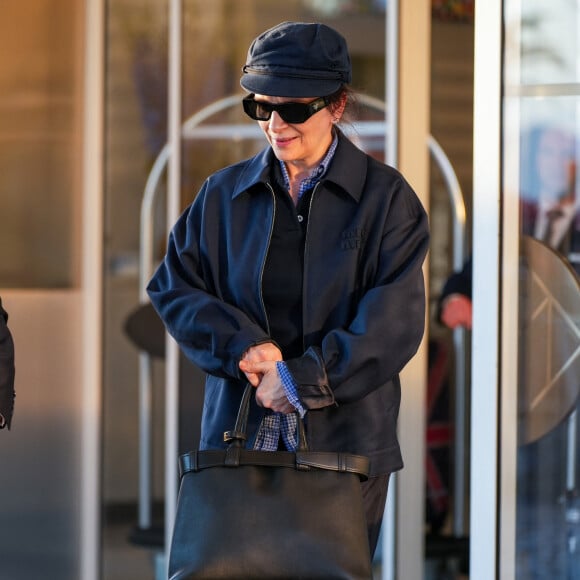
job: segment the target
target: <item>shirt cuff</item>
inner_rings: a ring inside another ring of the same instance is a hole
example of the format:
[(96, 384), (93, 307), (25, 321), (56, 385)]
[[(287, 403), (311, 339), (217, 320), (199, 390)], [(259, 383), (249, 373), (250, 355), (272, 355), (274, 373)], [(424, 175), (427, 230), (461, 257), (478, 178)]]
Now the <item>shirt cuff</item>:
[(299, 414), (301, 418), (305, 418), (306, 410), (302, 405), (298, 396), (298, 391), (297, 393), (298, 386), (289, 370), (284, 362), (278, 362), (276, 363), (278, 375), (279, 375), (288, 400), (294, 407)]

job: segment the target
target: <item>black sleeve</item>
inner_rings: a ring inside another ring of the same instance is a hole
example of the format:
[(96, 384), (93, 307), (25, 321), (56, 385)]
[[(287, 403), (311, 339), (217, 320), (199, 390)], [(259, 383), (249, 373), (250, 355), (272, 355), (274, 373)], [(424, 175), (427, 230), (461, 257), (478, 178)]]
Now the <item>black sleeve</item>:
[(15, 397), (14, 388), (15, 369), (14, 364), (14, 346), (12, 336), (7, 325), (8, 315), (3, 308), (0, 299), (0, 429), (6, 427), (10, 428), (12, 417)]

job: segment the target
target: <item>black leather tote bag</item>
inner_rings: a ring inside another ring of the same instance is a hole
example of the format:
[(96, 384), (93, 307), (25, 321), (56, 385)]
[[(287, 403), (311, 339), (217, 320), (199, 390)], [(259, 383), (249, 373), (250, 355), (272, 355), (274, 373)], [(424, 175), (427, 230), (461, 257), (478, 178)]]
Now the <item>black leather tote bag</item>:
[(283, 451), (268, 452), (243, 449), (246, 433), (249, 404), (253, 389), (249, 384), (244, 393), (234, 431), (223, 434), (230, 446), (225, 450), (194, 451), (180, 456), (181, 478), (175, 522), (169, 559), (169, 576), (170, 580), (207, 579), (253, 580), (281, 578), (304, 579), (372, 579), (372, 573), (360, 481), (368, 477), (368, 458), (349, 454), (307, 451), (303, 422), (299, 420), (299, 445), (296, 453)]

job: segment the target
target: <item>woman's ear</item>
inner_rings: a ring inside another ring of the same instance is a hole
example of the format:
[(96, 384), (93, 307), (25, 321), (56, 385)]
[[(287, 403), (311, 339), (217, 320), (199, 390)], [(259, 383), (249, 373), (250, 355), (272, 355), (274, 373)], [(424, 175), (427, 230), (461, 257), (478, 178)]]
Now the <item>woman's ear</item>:
[(343, 93), (338, 101), (332, 104), (331, 111), (332, 116), (337, 122), (341, 119), (347, 104), (347, 94)]

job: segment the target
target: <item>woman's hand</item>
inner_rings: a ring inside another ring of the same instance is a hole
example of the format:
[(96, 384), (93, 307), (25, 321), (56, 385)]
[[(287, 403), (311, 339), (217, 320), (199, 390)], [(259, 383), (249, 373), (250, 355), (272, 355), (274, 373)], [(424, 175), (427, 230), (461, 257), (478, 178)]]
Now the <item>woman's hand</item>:
[(276, 361), (250, 362), (243, 360), (240, 363), (240, 369), (248, 376), (259, 376), (260, 378), (256, 387), (256, 401), (258, 405), (270, 409), (275, 412), (290, 413), (295, 411), (293, 405), (288, 401), (285, 390), (278, 373), (276, 365)]
[(273, 343), (269, 342), (265, 342), (251, 347), (245, 352), (239, 364), (239, 368), (245, 374), (248, 381), (253, 386), (257, 388), (262, 378), (262, 374), (256, 372), (246, 371), (247, 363), (259, 363), (267, 361), (282, 361), (283, 359), (280, 349)]

